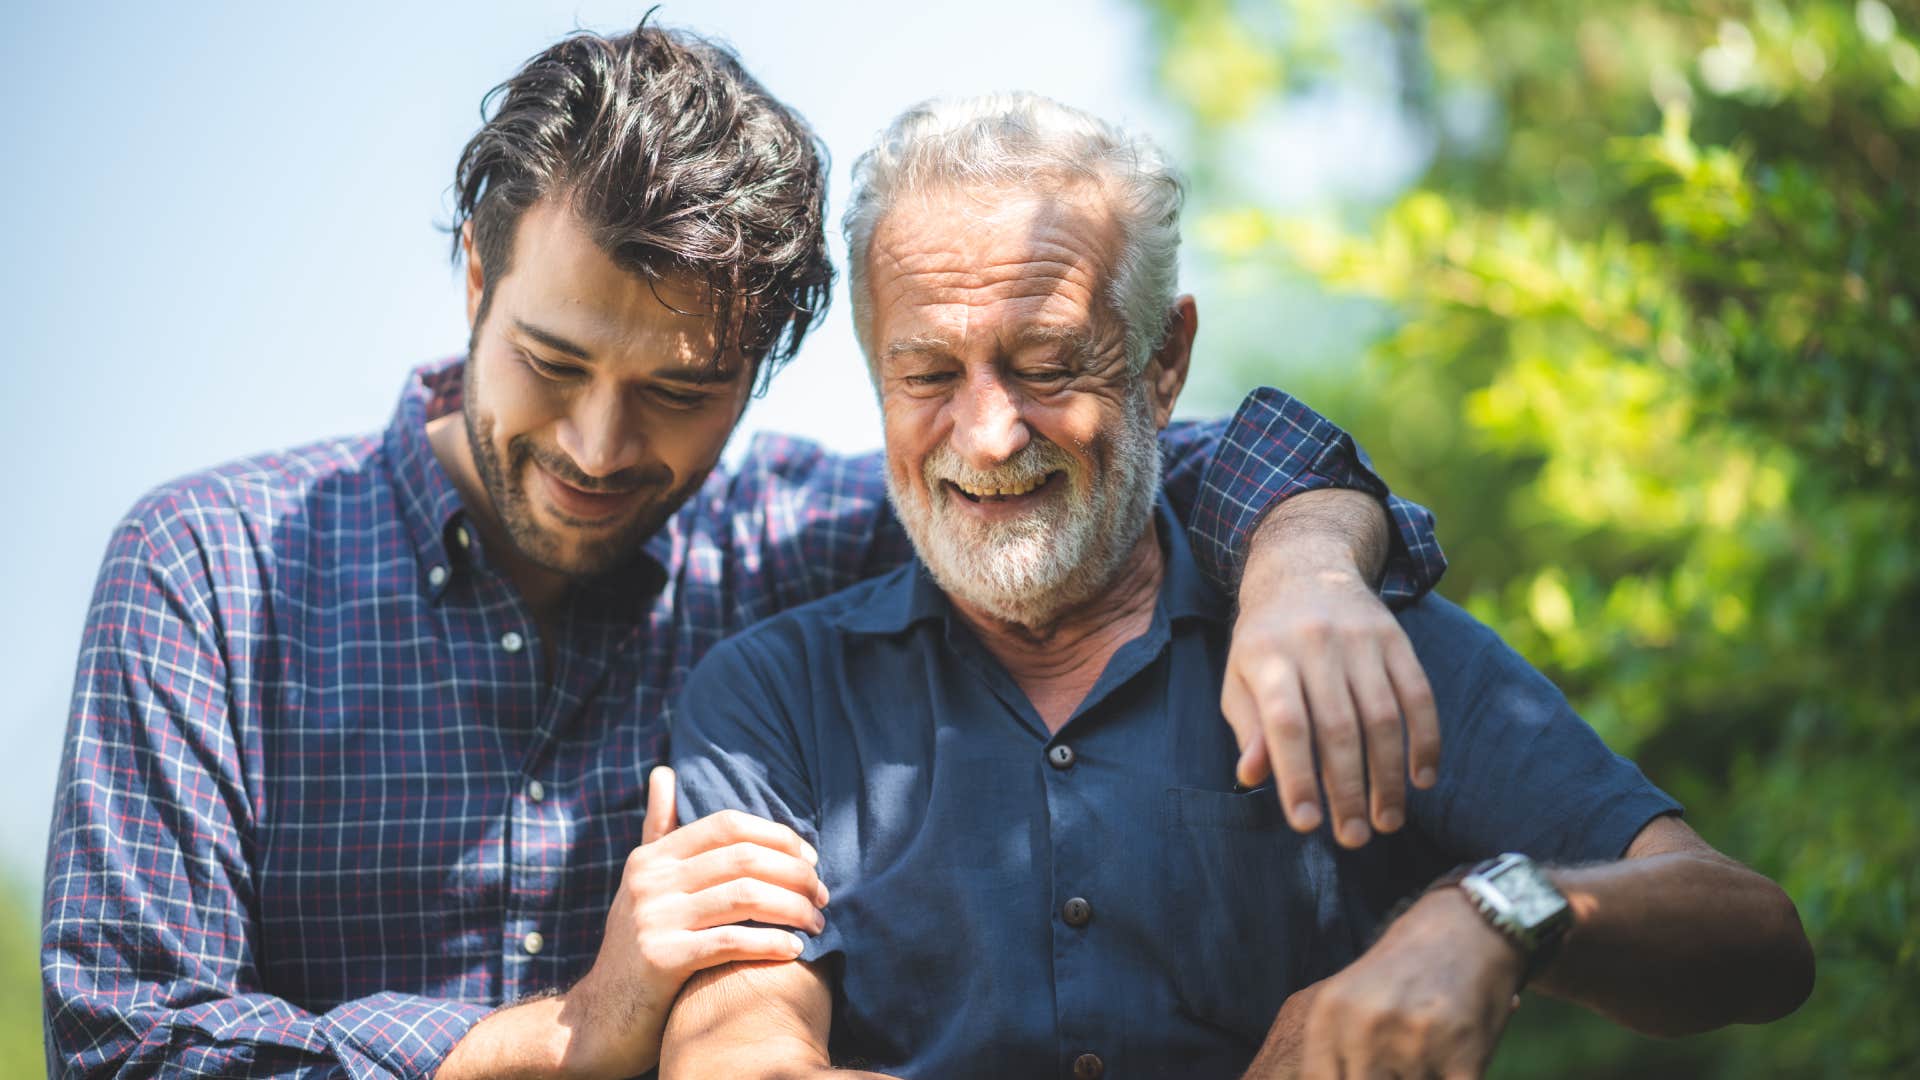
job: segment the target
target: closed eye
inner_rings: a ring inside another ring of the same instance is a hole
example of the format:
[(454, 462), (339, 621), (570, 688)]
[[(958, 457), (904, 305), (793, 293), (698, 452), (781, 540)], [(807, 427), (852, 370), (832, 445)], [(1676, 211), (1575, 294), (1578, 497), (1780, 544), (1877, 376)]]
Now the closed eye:
[(525, 351), (520, 351), (520, 358), (538, 374), (550, 380), (559, 381), (570, 379), (582, 374), (582, 370), (576, 367), (551, 363)]

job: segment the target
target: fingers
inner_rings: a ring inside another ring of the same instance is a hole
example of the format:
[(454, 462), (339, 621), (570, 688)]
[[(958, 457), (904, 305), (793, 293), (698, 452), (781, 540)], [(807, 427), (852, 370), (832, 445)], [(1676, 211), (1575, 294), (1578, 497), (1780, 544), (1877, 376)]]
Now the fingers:
[(1367, 822), (1361, 739), (1352, 696), (1343, 668), (1331, 651), (1323, 650), (1303, 669), (1305, 697), (1311, 715), (1327, 802), (1334, 824), (1334, 838), (1344, 847), (1359, 848), (1372, 836)]
[(648, 782), (648, 804), (643, 825), (642, 843), (647, 844), (658, 840), (674, 830), (677, 822), (676, 777), (673, 769), (667, 766), (657, 766), (650, 772)]
[(688, 858), (701, 852), (736, 843), (751, 843), (783, 852), (817, 865), (818, 856), (813, 847), (790, 828), (737, 810), (723, 810), (676, 829), (661, 840), (661, 854), (671, 857)]
[(796, 934), (775, 928), (726, 925), (699, 931), (691, 935), (687, 968), (695, 971), (735, 962), (769, 961), (776, 962), (798, 959), (805, 944)]
[(827, 892), (813, 864), (796, 856), (753, 843), (744, 842), (700, 853), (686, 859), (679, 864), (675, 882), (679, 892), (692, 893), (711, 888), (733, 880), (750, 879), (765, 882), (820, 906), (827, 904)]
[(1301, 685), (1290, 664), (1269, 664), (1268, 681), (1259, 700), (1265, 752), (1273, 766), (1282, 804), (1291, 825), (1298, 831), (1309, 832), (1319, 827), (1322, 821), (1319, 784), (1314, 772), (1313, 736)]
[(1383, 650), (1384, 663), (1406, 724), (1409, 775), (1415, 786), (1424, 790), (1436, 784), (1441, 760), (1442, 741), (1433, 693), (1424, 672), (1404, 631), (1395, 623), (1395, 633), (1388, 637)]
[(1370, 641), (1355, 644), (1348, 657), (1350, 686), (1364, 740), (1372, 825), (1383, 834), (1395, 831), (1405, 822), (1404, 737), (1400, 709), (1378, 645)]
[(1231, 656), (1222, 692), (1221, 708), (1223, 716), (1234, 733), (1240, 753), (1235, 770), (1235, 781), (1243, 787), (1252, 788), (1264, 781), (1269, 773), (1268, 757), (1261, 729), (1259, 710), (1255, 699), (1233, 663)]
[(824, 916), (811, 898), (782, 887), (751, 878), (738, 878), (694, 893), (687, 898), (688, 929), (699, 930), (745, 921), (759, 922), (817, 933), (825, 928)]

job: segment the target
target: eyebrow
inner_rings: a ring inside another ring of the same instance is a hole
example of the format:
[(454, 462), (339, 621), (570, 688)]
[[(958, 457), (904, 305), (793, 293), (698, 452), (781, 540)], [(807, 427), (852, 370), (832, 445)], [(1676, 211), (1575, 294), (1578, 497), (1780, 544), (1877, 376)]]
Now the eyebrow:
[(550, 331), (532, 325), (521, 319), (515, 318), (515, 326), (522, 333), (548, 348), (568, 355), (582, 361), (591, 361), (591, 356), (586, 348)]
[(890, 341), (884, 349), (886, 359), (892, 359), (904, 356), (928, 354), (951, 354), (952, 344), (950, 340), (942, 336), (931, 334), (921, 334)]
[[(739, 366), (729, 363), (726, 357), (716, 357), (700, 367), (661, 370), (653, 374), (653, 378), (701, 387), (733, 382)], [(591, 363), (593, 358), (586, 348), (562, 336), (515, 318), (515, 326), (519, 331), (546, 347), (581, 361)]]

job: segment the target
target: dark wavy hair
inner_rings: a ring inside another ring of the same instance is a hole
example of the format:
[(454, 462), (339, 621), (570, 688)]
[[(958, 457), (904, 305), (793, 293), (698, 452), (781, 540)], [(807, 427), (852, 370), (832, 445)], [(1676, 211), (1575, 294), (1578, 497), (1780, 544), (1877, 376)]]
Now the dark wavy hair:
[(702, 282), (721, 330), (720, 351), (736, 348), (759, 367), (758, 388), (793, 355), (805, 334), (827, 308), (833, 276), (824, 238), (826, 150), (801, 116), (769, 95), (728, 49), (686, 32), (649, 26), (644, 19), (634, 31), (610, 37), (579, 31), (538, 54), (482, 100), (483, 125), (462, 151), (455, 178), (454, 260), (461, 257), (460, 230), (470, 222), (485, 281), (476, 324), (485, 318), (495, 283), (509, 271), (516, 225), (529, 205), (550, 197), (564, 197), (599, 245), (618, 265), (648, 280), (681, 275)]

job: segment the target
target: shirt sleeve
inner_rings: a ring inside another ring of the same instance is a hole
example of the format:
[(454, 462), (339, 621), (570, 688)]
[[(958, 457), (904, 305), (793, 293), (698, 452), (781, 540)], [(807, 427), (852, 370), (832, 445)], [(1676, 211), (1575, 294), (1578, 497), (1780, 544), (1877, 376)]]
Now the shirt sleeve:
[(41, 955), (49, 1070), (64, 1076), (426, 1077), (487, 1008), (393, 992), (348, 1002), (318, 1014), (266, 992), (257, 974), (251, 916), (254, 880), (250, 839), (254, 813), (239, 739), (232, 724), (220, 613), (203, 556), (185, 527), (148, 505), (119, 528), (105, 558), (85, 627), (53, 815), (46, 872)]
[(1187, 523), (1195, 557), (1214, 584), (1232, 595), (1251, 536), (1269, 509), (1295, 494), (1326, 488), (1362, 491), (1381, 499), (1390, 516), (1390, 548), (1381, 587), (1381, 597), (1396, 609), (1424, 595), (1438, 583), (1447, 565), (1434, 532), (1434, 516), (1425, 507), (1392, 495), (1352, 436), (1300, 401), (1274, 388), (1255, 389), (1226, 424), (1172, 425), (1163, 440), (1167, 492), (1177, 512)]
[(1541, 861), (1567, 864), (1617, 859), (1649, 820), (1682, 809), (1677, 801), (1651, 783), (1634, 763), (1612, 752), (1554, 685), (1487, 628), (1457, 607), (1431, 596), (1401, 615), (1424, 668), (1430, 673), (1441, 715), (1443, 747), (1439, 781), (1433, 789), (1410, 792), (1410, 816), (1452, 863), (1470, 862), (1513, 850)]
[[(829, 846), (820, 835), (817, 799), (788, 702), (806, 700), (803, 665), (778, 662), (789, 643), (782, 641), (776, 623), (722, 642), (695, 667), (683, 689), (672, 734), (672, 762), (677, 774), (680, 819), (686, 823), (725, 809), (740, 810), (790, 827), (820, 853), (818, 872), (831, 893), (841, 882)], [(827, 911), (827, 927), (819, 936), (796, 930), (807, 943), (801, 958), (812, 962), (839, 948), (831, 909)]]

